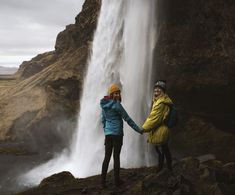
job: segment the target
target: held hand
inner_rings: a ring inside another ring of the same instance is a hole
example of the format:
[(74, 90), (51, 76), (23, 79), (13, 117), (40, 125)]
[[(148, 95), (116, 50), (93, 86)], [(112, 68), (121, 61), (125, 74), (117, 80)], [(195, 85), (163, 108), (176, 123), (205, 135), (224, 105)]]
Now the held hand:
[(144, 132), (144, 130), (141, 126), (139, 133), (142, 135)]

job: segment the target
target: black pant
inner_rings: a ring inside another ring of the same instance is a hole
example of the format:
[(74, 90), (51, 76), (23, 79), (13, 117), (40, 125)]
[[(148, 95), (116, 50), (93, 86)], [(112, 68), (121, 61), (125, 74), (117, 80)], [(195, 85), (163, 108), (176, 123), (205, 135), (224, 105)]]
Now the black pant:
[(168, 144), (164, 144), (164, 145), (157, 147), (159, 146), (155, 146), (155, 149), (158, 154), (159, 159), (158, 157), (159, 163), (158, 168), (160, 171), (163, 167), (164, 161), (165, 158), (166, 160), (167, 166), (169, 170), (172, 170), (172, 159), (171, 154), (169, 149)]
[(113, 149), (114, 149), (113, 155), (114, 161), (114, 174), (115, 184), (118, 185), (119, 185), (120, 181), (119, 177), (120, 167), (120, 154), (122, 146), (123, 140), (123, 136), (121, 135), (108, 135), (106, 136), (105, 137), (105, 155), (104, 160), (102, 166), (102, 179), (101, 181), (103, 186), (105, 185), (107, 172), (109, 164)]

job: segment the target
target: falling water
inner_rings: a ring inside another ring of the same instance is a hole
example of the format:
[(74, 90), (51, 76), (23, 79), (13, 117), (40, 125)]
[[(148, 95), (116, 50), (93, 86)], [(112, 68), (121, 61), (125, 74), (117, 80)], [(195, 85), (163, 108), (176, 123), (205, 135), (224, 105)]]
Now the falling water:
[[(77, 177), (84, 177), (100, 173), (101, 166), (104, 155), (104, 135), (101, 124), (100, 115), (101, 110), (99, 104), (101, 98), (106, 95), (108, 86), (112, 83), (118, 83), (122, 89), (123, 106), (131, 117), (138, 125), (142, 124), (149, 110), (151, 95), (151, 81), (152, 57), (156, 34), (155, 17), (155, 4), (156, 0), (119, 0), (117, 1), (103, 0), (96, 32), (94, 37), (92, 53), (89, 63), (87, 73), (84, 84), (77, 130), (69, 153), (63, 153), (56, 158), (32, 170), (20, 178), (29, 183), (37, 184), (41, 179), (54, 173), (66, 170), (71, 172)], [(150, 158), (146, 139), (125, 125), (124, 128), (124, 141), (121, 156), (121, 166), (126, 168), (131, 167), (137, 167), (151, 164), (153, 160)]]

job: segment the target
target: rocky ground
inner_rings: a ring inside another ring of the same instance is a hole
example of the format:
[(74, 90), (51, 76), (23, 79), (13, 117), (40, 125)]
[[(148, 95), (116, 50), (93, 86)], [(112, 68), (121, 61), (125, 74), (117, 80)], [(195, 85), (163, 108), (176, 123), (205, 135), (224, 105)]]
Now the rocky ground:
[(175, 162), (173, 166), (174, 170), (171, 174), (165, 167), (161, 172), (157, 172), (155, 167), (144, 167), (137, 169), (121, 169), (121, 177), (124, 182), (120, 187), (115, 187), (113, 184), (113, 171), (109, 172), (107, 180), (108, 180), (108, 187), (103, 190), (100, 186), (100, 175), (94, 176), (88, 178), (80, 179), (75, 178), (70, 172), (62, 172), (51, 176), (42, 180), (39, 186), (27, 190), (16, 194), (19, 195), (37, 195), (46, 194), (50, 195), (57, 194), (65, 195), (90, 194), (125, 194), (172, 195), (233, 195), (235, 190), (235, 163), (233, 162), (224, 164), (220, 161), (216, 160), (210, 155), (206, 155), (198, 158), (187, 157)]

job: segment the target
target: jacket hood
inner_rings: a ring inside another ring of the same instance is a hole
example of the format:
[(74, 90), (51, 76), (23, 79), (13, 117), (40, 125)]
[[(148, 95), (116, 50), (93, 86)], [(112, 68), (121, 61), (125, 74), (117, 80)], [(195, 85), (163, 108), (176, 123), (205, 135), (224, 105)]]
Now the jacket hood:
[(101, 98), (100, 104), (102, 109), (104, 109), (111, 108), (115, 102), (113, 102), (115, 101), (111, 99), (107, 96), (105, 96), (102, 100)]
[(163, 103), (168, 105), (172, 105), (174, 103), (172, 101), (167, 94), (164, 95), (156, 99), (157, 102), (159, 103)]

